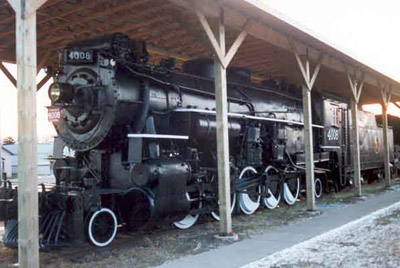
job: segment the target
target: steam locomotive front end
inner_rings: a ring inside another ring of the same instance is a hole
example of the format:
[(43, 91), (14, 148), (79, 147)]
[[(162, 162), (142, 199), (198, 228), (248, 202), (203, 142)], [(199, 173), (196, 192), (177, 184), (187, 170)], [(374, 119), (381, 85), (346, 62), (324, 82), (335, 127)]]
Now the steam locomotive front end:
[(56, 76), (56, 81), (49, 87), (49, 97), (52, 103), (51, 112), (56, 114), (54, 124), (58, 134), (69, 147), (77, 151), (88, 151), (113, 138), (121, 138), (115, 130), (120, 126), (131, 126), (136, 115), (140, 118), (140, 112), (143, 108), (144, 86), (140, 81), (127, 78), (123, 71), (118, 69), (114, 55), (120, 59), (122, 54), (124, 59), (134, 62), (139, 60), (137, 45), (122, 35), (113, 35), (81, 43), (75, 43), (66, 48), (63, 53), (62, 66)]

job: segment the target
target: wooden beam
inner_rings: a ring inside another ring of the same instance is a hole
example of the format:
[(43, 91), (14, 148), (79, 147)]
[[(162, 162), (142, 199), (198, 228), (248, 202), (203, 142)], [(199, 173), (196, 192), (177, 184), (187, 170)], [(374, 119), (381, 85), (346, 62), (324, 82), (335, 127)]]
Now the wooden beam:
[(3, 145), (2, 140), (2, 125), (1, 114), (2, 116), (1, 110), (1, 106), (0, 109), (0, 183), (3, 184), (3, 179), (6, 180), (7, 178), (8, 177), (3, 178), (3, 174), (4, 170), (3, 172), (2, 150)]
[(209, 43), (208, 38), (204, 31), (198, 31), (195, 26), (190, 23), (188, 23), (187, 17), (183, 16), (176, 16), (175, 20), (179, 25), (180, 28), (184, 29), (186, 35), (190, 37), (191, 37), (193, 43), (207, 44), (208, 45)]
[(229, 64), (247, 35), (248, 24), (246, 23), (241, 32), (234, 42), (229, 50), (228, 54), (226, 54), (225, 27), (225, 17), (224, 10), (220, 5), (218, 16), (218, 24), (215, 35), (210, 26), (206, 18), (202, 12), (196, 11), (197, 16), (206, 34), (217, 57), (214, 61), (215, 81), (215, 97), (217, 116), (217, 152), (219, 204), (220, 220), (220, 231), (222, 235), (232, 235), (231, 204), (231, 191), (230, 187), (231, 181), (229, 153), (228, 118), (227, 86), (226, 69)]
[[(0, 24), (7, 23), (13, 21), (15, 21), (15, 16), (8, 16), (1, 19), (0, 20)], [(63, 2), (66, 0), (54, 0), (50, 1), (47, 5), (47, 7), (57, 5), (61, 2)], [(9, 0), (15, 2), (15, 1), (19, 1), (17, 0)], [(76, 4), (73, 5), (76, 7)], [(4, 5), (3, 6), (4, 8)]]
[(17, 86), (17, 82), (15, 78), (14, 77), (3, 64), (4, 63), (0, 62), (0, 69), (9, 80), (16, 88)]
[(225, 69), (229, 64), (245, 39), (247, 35), (249, 26), (250, 24), (246, 21), (240, 33), (235, 40), (229, 49), (228, 53), (225, 52), (227, 48), (223, 48), (224, 52), (222, 52), (222, 48), (219, 45), (217, 39), (216, 39), (212, 30), (208, 23), (206, 18), (203, 13), (197, 11), (196, 13), (201, 24), (207, 36), (218, 59)]
[(307, 85), (303, 84), (302, 89), (303, 106), (304, 126), (304, 135), (306, 170), (306, 178), (307, 200), (307, 209), (311, 211), (316, 211), (315, 196), (314, 171), (313, 141), (312, 122), (311, 96), (311, 91)]
[(289, 39), (289, 43), (290, 43), (293, 54), (294, 54), (303, 78), (304, 82), (307, 86), (307, 88), (311, 91), (315, 82), (321, 67), (323, 58), (324, 58), (324, 53), (320, 53), (314, 70), (312, 75), (311, 77), (310, 70), (310, 61), (308, 51), (307, 49), (307, 53), (304, 65), (298, 52), (296, 48), (296, 46), (292, 39)]
[[(225, 53), (222, 52), (222, 49), (225, 50), (225, 48), (221, 48), (213, 32), (204, 15), (200, 12), (196, 12), (196, 13), (201, 24), (210, 42), (216, 56), (220, 63), (224, 66), (224, 63)], [(225, 44), (225, 39), (224, 42)]]
[(388, 119), (387, 112), (391, 97), (391, 93), (392, 87), (389, 87), (389, 90), (387, 85), (383, 85), (381, 88), (382, 98), (383, 102), (382, 109), (382, 118), (383, 128), (384, 156), (384, 169), (386, 186), (389, 187), (392, 185), (391, 179), (390, 162), (390, 151), (389, 138), (388, 123)]
[[(47, 23), (47, 22), (55, 19), (56, 18), (69, 22), (70, 20), (64, 18), (65, 16), (85, 10), (92, 7), (100, 4), (99, 1), (101, 0), (96, 0), (98, 1), (93, 1), (88, 4), (84, 4), (82, 1), (77, 3), (74, 3), (71, 8), (72, 9), (64, 10), (60, 12), (58, 8), (56, 9), (49, 10), (48, 13), (50, 13), (49, 17), (45, 19), (41, 19), (38, 21), (38, 25), (43, 25)], [(13, 34), (15, 30), (15, 27), (11, 27), (4, 30), (0, 33), (0, 37), (7, 36), (5, 35)], [(51, 0), (46, 6), (46, 13), (49, 6), (59, 5), (61, 3), (65, 4), (65, 0)], [(0, 21), (0, 24), (15, 20), (14, 16), (11, 16)], [(7, 43), (1, 44), (1, 48), (7, 46), (11, 43), (15, 43), (13, 39)]]
[(15, 12), (19, 7), (19, 5), (18, 0), (7, 0), (10, 5), (14, 10)]
[(295, 56), (296, 60), (298, 64), (298, 66), (300, 70), (305, 83), (306, 83), (307, 88), (310, 88), (309, 81), (310, 80), (309, 76), (309, 72), (307, 72), (300, 57), (299, 52), (298, 52), (295, 44), (291, 38), (290, 37), (289, 41), (291, 48), (292, 51)]
[[(267, 42), (277, 47), (287, 51), (291, 51), (291, 46), (289, 40), (291, 37), (290, 34), (278, 30), (277, 27), (270, 26), (258, 20), (250, 18), (233, 8), (229, 1), (225, 1), (224, 6), (226, 17), (226, 26), (239, 30), (241, 30), (245, 21), (249, 19), (250, 26), (248, 32), (248, 34), (256, 38)], [(212, 1), (207, 1), (206, 4), (200, 4), (192, 5), (194, 1), (180, 0), (168, 0), (168, 1), (186, 9), (196, 12), (200, 11), (207, 17), (214, 18), (218, 17), (218, 4)], [(336, 55), (325, 52), (325, 55), (322, 61), (322, 66), (324, 66), (341, 73), (345, 73), (343, 62), (344, 60), (348, 64), (350, 64), (347, 59), (340, 58)], [(316, 61), (320, 55), (321, 49), (300, 40), (291, 39), (296, 42), (297, 48), (300, 54), (306, 54), (307, 47), (309, 50), (309, 55), (310, 59)], [(375, 87), (379, 86), (377, 79), (378, 74), (366, 71), (365, 76), (365, 83)], [(349, 67), (352, 71), (361, 64), (354, 60), (355, 63), (351, 62), (353, 66)]]
[[(215, 96), (216, 108), (217, 130), (217, 147), (218, 183), (219, 203), (220, 225), (220, 233), (223, 235), (230, 235), (232, 232), (231, 205), (231, 175), (230, 170), (229, 147), (228, 124), (228, 113), (227, 90), (227, 86), (226, 69), (223, 64), (223, 58), (222, 61), (216, 59), (214, 64), (215, 74)], [(216, 34), (216, 39), (215, 40), (220, 50), (221, 55), (225, 56), (225, 30), (223, 10), (221, 8), (221, 14), (219, 18)]]
[(41, 7), (41, 6), (47, 2), (47, 0), (36, 0), (35, 6), (36, 4), (35, 11)]
[(310, 88), (313, 88), (314, 85), (317, 77), (319, 73), (322, 63), (322, 61), (325, 55), (324, 53), (321, 53), (317, 61), (317, 63), (312, 76), (310, 82)]
[(47, 62), (47, 61), (50, 57), (52, 55), (53, 51), (52, 49), (46, 49), (46, 51), (40, 56), (40, 60), (37, 67), (37, 72), (38, 74), (43, 67), (44, 67)]
[[(86, 23), (100, 17), (108, 16), (116, 13), (124, 11), (128, 11), (135, 8), (136, 6), (141, 5), (149, 1), (150, 0), (138, 0), (136, 1), (130, 1), (123, 4), (118, 4), (113, 7), (99, 10), (90, 14), (86, 16), (76, 16), (68, 21), (64, 23), (59, 24), (55, 27), (50, 27), (45, 30), (41, 31), (38, 36), (38, 40), (42, 39), (46, 39), (53, 33), (64, 29), (69, 28), (81, 23)], [(2, 43), (2, 47), (6, 47), (14, 43), (14, 40)], [(89, 6), (98, 6), (99, 5), (98, 1), (90, 1)], [(88, 6), (87, 5), (80, 7), (85, 10)], [(71, 14), (76, 14), (77, 11), (72, 10)], [(79, 6), (75, 8), (79, 10)], [(44, 44), (41, 41), (40, 44)], [(44, 40), (47, 42), (49, 40)], [(65, 39), (65, 36), (62, 38)]]
[[(36, 55), (37, 51), (36, 46), (36, 12), (37, 2), (33, 0), (20, 0), (21, 5), (16, 10), (16, 47), (17, 57), (18, 117), (18, 167), (18, 241), (19, 267), (39, 267), (39, 238), (38, 213), (37, 168), (37, 147), (36, 106), (36, 71), (37, 62)], [(32, 10), (28, 17), (26, 11), (23, 7)]]
[(310, 64), (310, 60), (308, 48), (306, 51), (306, 57), (304, 65), (296, 46), (296, 44), (290, 37), (288, 40), (289, 44), (298, 64), (299, 69), (301, 72), (303, 79), (302, 93), (303, 105), (304, 129), (304, 136), (306, 171), (306, 177), (307, 199), (307, 209), (311, 211), (316, 210), (315, 197), (314, 165), (313, 146), (312, 112), (311, 105), (311, 92), (320, 70), (324, 56), (324, 54), (320, 53), (314, 70), (311, 76)]
[(188, 55), (181, 54), (170, 51), (163, 49), (151, 44), (148, 44), (147, 46), (146, 44), (147, 50), (150, 54), (157, 54), (159, 55), (171, 57), (181, 61), (186, 61), (191, 59), (192, 58)]
[(359, 134), (358, 119), (358, 106), (361, 95), (363, 89), (365, 78), (365, 73), (361, 71), (361, 78), (358, 83), (356, 79), (355, 80), (356, 71), (354, 71), (354, 76), (351, 75), (348, 67), (346, 65), (344, 66), (346, 73), (347, 78), (352, 94), (353, 98), (351, 102), (352, 129), (352, 135), (351, 139), (352, 141), (351, 148), (351, 152), (353, 159), (353, 178), (355, 194), (356, 196), (361, 197), (362, 195), (361, 177), (360, 150)]
[(356, 196), (360, 197), (362, 196), (361, 175), (360, 152), (359, 132), (358, 107), (358, 102), (355, 97), (351, 102), (351, 112), (352, 122), (351, 129), (352, 127), (351, 135), (352, 133), (351, 140), (352, 140), (351, 147), (351, 152), (353, 159), (353, 178), (355, 194)]
[[(386, 106), (388, 106), (390, 102), (392, 94), (392, 86), (390, 86), (390, 87), (387, 85), (382, 85), (381, 87), (381, 91), (383, 103)], [(389, 91), (387, 88), (389, 87)]]
[(248, 29), (250, 24), (247, 22), (246, 21), (245, 25), (242, 30), (233, 43), (228, 51), (228, 52), (225, 57), (224, 62), (225, 67), (227, 67), (240, 47), (244, 41), (248, 33)]
[[(22, 18), (26, 18), (30, 16), (33, 12), (34, 13), (36, 14), (36, 10), (42, 6), (48, 0), (8, 0), (9, 3), (16, 13), (17, 11), (21, 13)], [(28, 6), (24, 3), (29, 2)]]
[[(97, 25), (102, 28), (100, 30), (101, 34), (112, 33), (116, 31), (121, 32), (127, 32), (131, 31), (136, 30), (136, 37), (138, 34), (138, 29), (145, 27), (151, 27), (152, 24), (162, 21), (171, 16), (167, 14), (163, 14), (159, 16), (155, 16), (150, 19), (146, 19), (148, 16), (148, 14), (136, 14), (134, 15), (129, 15), (123, 16), (111, 17), (107, 20), (103, 22), (97, 22)], [(82, 37), (92, 36), (97, 32), (90, 28), (82, 28), (74, 31), (74, 37), (72, 38), (69, 36), (62, 35), (54, 37), (48, 38), (40, 42), (39, 46), (42, 47), (48, 46), (54, 49), (55, 43), (59, 47), (64, 46), (66, 42), (69, 42), (74, 39), (78, 39)], [(157, 6), (150, 11), (155, 12), (165, 10), (165, 6)], [(124, 25), (121, 27), (116, 27), (107, 23), (111, 21), (115, 23)], [(166, 25), (166, 27), (170, 27), (170, 25)]]
[(358, 87), (357, 92), (357, 101), (359, 102), (363, 89), (363, 87), (365, 83), (364, 78), (362, 78), (361, 82)]
[(34, 13), (36, 14), (36, 12), (43, 4), (47, 2), (47, 0), (27, 0), (29, 1), (29, 5), (24, 6), (20, 6), (22, 7), (22, 14), (25, 19)]
[[(83, 23), (91, 21), (99, 17), (103, 17), (108, 16), (114, 14), (118, 12), (130, 10), (138, 6), (149, 2), (149, 0), (138, 0), (136, 1), (129, 1), (122, 4), (118, 4), (112, 7), (106, 9), (102, 9), (94, 12), (86, 16), (78, 17), (75, 19), (65, 23), (60, 24), (55, 27), (50, 28), (46, 31), (43, 31), (40, 35), (40, 37), (46, 36), (50, 34), (68, 27), (71, 27), (79, 23)], [(96, 1), (91, 2), (96, 4)]]
[(350, 73), (347, 67), (345, 67), (346, 71), (346, 75), (350, 86), (353, 98), (357, 105), (358, 105), (362, 92), (364, 84), (365, 84), (365, 73), (363, 72), (361, 72), (361, 78), (358, 83), (357, 81)]
[(46, 76), (42, 78), (40, 82), (37, 85), (37, 91), (38, 91), (53, 77), (49, 74), (46, 74)]
[(384, 166), (385, 182), (387, 187), (390, 187), (392, 184), (391, 180), (390, 163), (390, 149), (389, 144), (388, 127), (387, 106), (388, 105), (383, 105), (382, 108), (382, 118), (383, 128), (383, 132), (384, 152), (383, 150), (384, 158)]

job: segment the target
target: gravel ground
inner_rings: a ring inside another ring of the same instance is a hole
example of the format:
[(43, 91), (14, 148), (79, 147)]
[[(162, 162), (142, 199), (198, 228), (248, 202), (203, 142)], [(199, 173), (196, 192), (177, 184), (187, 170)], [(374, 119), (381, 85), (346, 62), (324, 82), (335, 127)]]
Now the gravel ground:
[[(59, 268), (68, 267), (141, 267), (157, 266), (169, 261), (185, 256), (197, 254), (217, 248), (227, 243), (213, 237), (218, 233), (219, 224), (204, 215), (194, 227), (188, 230), (175, 230), (169, 225), (157, 227), (153, 229), (138, 233), (132, 233), (120, 232), (116, 240), (108, 248), (96, 248), (87, 244), (80, 246), (64, 247), (40, 254), (41, 267), (55, 267)], [(257, 213), (249, 216), (241, 215), (235, 215), (233, 222), (233, 227), (240, 240), (245, 240), (281, 226), (295, 223), (309, 218), (313, 216), (306, 212), (306, 203), (303, 196), (292, 207), (282, 204), (275, 210), (260, 209)], [(326, 195), (317, 202), (320, 213), (332, 208), (340, 209), (363, 200), (354, 197), (352, 189), (347, 191)], [(6, 248), (0, 243), (0, 267), (12, 267), (17, 261), (17, 250)], [(385, 186), (384, 182), (367, 185), (362, 188), (366, 198), (379, 195), (385, 192)], [(400, 184), (396, 183), (395, 190), (400, 192)], [(0, 229), (0, 241), (2, 233)], [(308, 263), (303, 266), (310, 266)]]
[(245, 266), (243, 268), (280, 267), (353, 267), (400, 267), (400, 201), (388, 207), (316, 237)]

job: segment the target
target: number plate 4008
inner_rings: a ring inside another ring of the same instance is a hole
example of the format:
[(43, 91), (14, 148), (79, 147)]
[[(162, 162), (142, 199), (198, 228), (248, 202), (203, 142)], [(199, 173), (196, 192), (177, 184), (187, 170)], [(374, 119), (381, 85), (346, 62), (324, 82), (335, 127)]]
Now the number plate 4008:
[(48, 121), (51, 122), (60, 122), (61, 120), (61, 108), (48, 108)]
[(335, 140), (339, 140), (339, 131), (338, 129), (330, 128), (327, 133), (327, 139), (330, 141)]
[(64, 59), (65, 63), (74, 64), (83, 64), (92, 63), (93, 61), (93, 51), (89, 50), (65, 50), (64, 53)]

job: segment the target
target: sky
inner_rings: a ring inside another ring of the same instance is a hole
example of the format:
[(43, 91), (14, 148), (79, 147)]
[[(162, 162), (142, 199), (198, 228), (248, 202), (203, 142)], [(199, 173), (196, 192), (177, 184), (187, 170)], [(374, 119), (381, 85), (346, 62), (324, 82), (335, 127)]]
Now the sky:
[[(364, 63), (393, 78), (400, 81), (400, 37), (398, 30), (400, 24), (400, 0), (281, 0), (264, 0), (264, 3), (309, 29), (313, 32), (334, 44), (342, 50)], [(1, 115), (0, 136), (4, 137), (11, 136), (17, 139), (17, 91), (4, 75), (0, 71), (0, 111)], [(47, 140), (55, 134), (53, 126), (47, 122), (47, 106), (51, 105), (46, 93), (50, 82), (37, 93), (37, 106), (38, 132), (39, 140)], [(16, 67), (11, 64), (6, 64), (10, 71), (16, 76)], [(400, 110), (392, 105), (389, 110), (400, 115)], [(370, 108), (377, 113), (379, 108)], [(38, 77), (43, 77), (45, 73), (41, 72)]]
[[(17, 90), (9, 80), (4, 75), (0, 70), (0, 112), (1, 118), (0, 137), (12, 137), (17, 140), (18, 127), (17, 118)], [(47, 82), (37, 94), (37, 129), (39, 141), (49, 141), (55, 134), (54, 126), (47, 121), (47, 106), (50, 106), (50, 101), (48, 97), (48, 88), (52, 82), (52, 78), (49, 82)], [(17, 77), (16, 65), (4, 63), (4, 64), (13, 75)], [(37, 77), (37, 83), (45, 76), (45, 72), (41, 71)]]

